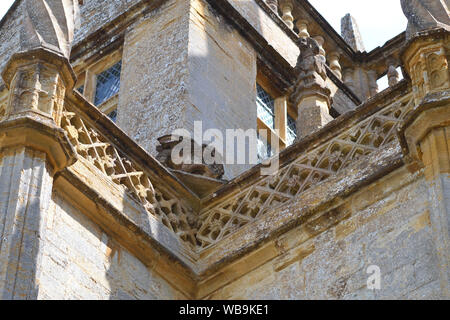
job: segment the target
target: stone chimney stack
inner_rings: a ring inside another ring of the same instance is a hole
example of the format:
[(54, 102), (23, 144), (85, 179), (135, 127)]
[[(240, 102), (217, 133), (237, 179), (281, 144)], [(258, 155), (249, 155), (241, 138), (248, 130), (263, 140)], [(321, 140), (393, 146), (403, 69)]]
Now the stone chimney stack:
[(359, 51), (361, 52), (365, 51), (363, 40), (360, 33), (358, 25), (355, 18), (349, 14), (346, 14), (341, 20), (341, 34), (343, 38), (355, 51)]

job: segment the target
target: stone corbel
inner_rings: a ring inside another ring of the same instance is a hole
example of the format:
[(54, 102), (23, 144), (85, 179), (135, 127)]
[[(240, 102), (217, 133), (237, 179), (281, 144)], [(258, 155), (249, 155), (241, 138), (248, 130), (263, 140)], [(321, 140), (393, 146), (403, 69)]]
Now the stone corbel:
[(447, 145), (450, 140), (450, 91), (444, 91), (442, 92), (429, 94), (423, 99), (421, 104), (409, 115), (399, 130), (399, 137), (404, 155), (410, 160), (418, 163), (425, 168), (425, 172), (427, 179), (432, 180), (438, 173), (450, 173), (449, 166), (450, 166), (449, 153)]

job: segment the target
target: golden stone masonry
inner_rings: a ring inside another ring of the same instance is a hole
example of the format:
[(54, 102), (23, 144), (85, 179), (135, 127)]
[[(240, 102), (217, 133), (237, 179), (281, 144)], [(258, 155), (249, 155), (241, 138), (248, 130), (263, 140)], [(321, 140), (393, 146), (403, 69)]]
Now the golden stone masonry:
[[(307, 0), (16, 0), (0, 23), (0, 279), (0, 299), (450, 299), (450, 3), (446, 0), (400, 0), (408, 25), (405, 32), (367, 53), (355, 19), (349, 14), (342, 19), (342, 36), (336, 32)], [(220, 160), (211, 165), (204, 156), (211, 146), (192, 138), (188, 147), (202, 152), (194, 163), (174, 161), (173, 156), (183, 138), (174, 134), (180, 128), (195, 136), (197, 123), (212, 137), (226, 136), (227, 130), (270, 133), (245, 140), (246, 154), (257, 154), (259, 164), (228, 162), (226, 156), (236, 151), (227, 143), (210, 154)], [(386, 75), (390, 87), (380, 91), (376, 82)], [(263, 173), (276, 160), (278, 168), (269, 175)]]

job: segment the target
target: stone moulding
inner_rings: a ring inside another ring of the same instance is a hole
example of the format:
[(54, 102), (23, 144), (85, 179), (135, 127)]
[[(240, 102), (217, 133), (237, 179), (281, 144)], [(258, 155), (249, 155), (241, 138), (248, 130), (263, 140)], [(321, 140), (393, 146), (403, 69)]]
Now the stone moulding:
[[(420, 151), (416, 147), (425, 136), (431, 131), (436, 128), (450, 126), (450, 117), (448, 116), (449, 110), (448, 105), (450, 105), (450, 91), (446, 91), (428, 94), (424, 97), (420, 105), (415, 108), (407, 117), (398, 131), (399, 140), (404, 156), (412, 158), (408, 160), (419, 160), (420, 156)], [(409, 127), (415, 122), (417, 122), (412, 130), (414, 130), (414, 134), (405, 134)], [(427, 111), (432, 115), (420, 116)], [(409, 140), (405, 137), (410, 136)]]
[(18, 67), (26, 64), (30, 64), (30, 61), (33, 61), (33, 63), (39, 62), (43, 63), (47, 63), (57, 67), (62, 76), (66, 89), (72, 89), (74, 85), (76, 77), (75, 73), (70, 66), (67, 59), (63, 56), (43, 48), (38, 48), (25, 52), (21, 52), (15, 53), (9, 61), (6, 66), (2, 72), (2, 77), (5, 81), (6, 87), (10, 84), (13, 78)]
[(40, 119), (27, 116), (22, 118), (9, 120), (1, 122), (0, 127), (0, 145), (2, 149), (13, 148), (17, 146), (25, 146), (40, 151), (44, 152), (49, 156), (49, 160), (55, 174), (67, 166), (69, 166), (75, 162), (77, 157), (74, 149), (69, 141), (65, 131), (51, 124), (42, 122)]

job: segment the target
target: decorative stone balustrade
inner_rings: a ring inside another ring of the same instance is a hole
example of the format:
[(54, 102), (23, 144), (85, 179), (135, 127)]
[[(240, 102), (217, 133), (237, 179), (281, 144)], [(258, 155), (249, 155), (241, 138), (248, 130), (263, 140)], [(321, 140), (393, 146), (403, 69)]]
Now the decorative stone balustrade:
[(303, 19), (298, 19), (296, 23), (296, 27), (297, 27), (299, 31), (298, 34), (299, 37), (310, 37), (310, 35), (308, 31), (308, 21)]
[(390, 87), (395, 86), (399, 81), (399, 74), (397, 70), (398, 63), (396, 63), (394, 59), (388, 59), (387, 62), (387, 68), (388, 68), (387, 72), (388, 82)]
[(280, 8), (282, 15), (282, 19), (290, 29), (294, 29), (294, 22), (293, 24), (294, 18), (292, 14), (293, 6), (293, 5), (292, 1), (284, 1), (281, 5), (280, 3)]
[(301, 154), (294, 160), (281, 169), (273, 176), (262, 176), (243, 189), (239, 188), (235, 193), (203, 210), (200, 215), (201, 225), (198, 231), (197, 238), (201, 245), (200, 250), (205, 249), (226, 238), (245, 225), (261, 217), (271, 210), (275, 210), (290, 200), (340, 172), (346, 168), (353, 166), (363, 157), (369, 156), (378, 150), (392, 144), (398, 145), (397, 134), (397, 129), (405, 117), (414, 108), (414, 99), (410, 92), (400, 100), (389, 103), (374, 114), (359, 122), (353, 127), (339, 134), (334, 138)]
[[(327, 57), (327, 63), (338, 79), (342, 80), (359, 99), (363, 101), (377, 94), (379, 90), (377, 83), (378, 79), (387, 74), (390, 88), (394, 86), (400, 81), (400, 76), (397, 70), (400, 52), (405, 39), (404, 33), (387, 42), (385, 46), (377, 48), (370, 52), (365, 52), (358, 30), (356, 30), (361, 45), (356, 46), (358, 50), (350, 44), (347, 45), (352, 49), (345, 48), (345, 40), (339, 41), (332, 40), (328, 35), (325, 39), (325, 35), (330, 33), (326, 31), (327, 27), (322, 25), (311, 16), (317, 17), (318, 13), (310, 15), (311, 8), (303, 8), (300, 2), (293, 0), (264, 0), (265, 4), (280, 17), (278, 18), (285, 23), (287, 27), (295, 32), (299, 38), (312, 37), (319, 42), (321, 49), (321, 54)], [(355, 24), (355, 20), (350, 20), (351, 23)], [(353, 19), (350, 15), (347, 19)], [(329, 53), (325, 53), (328, 49)]]

